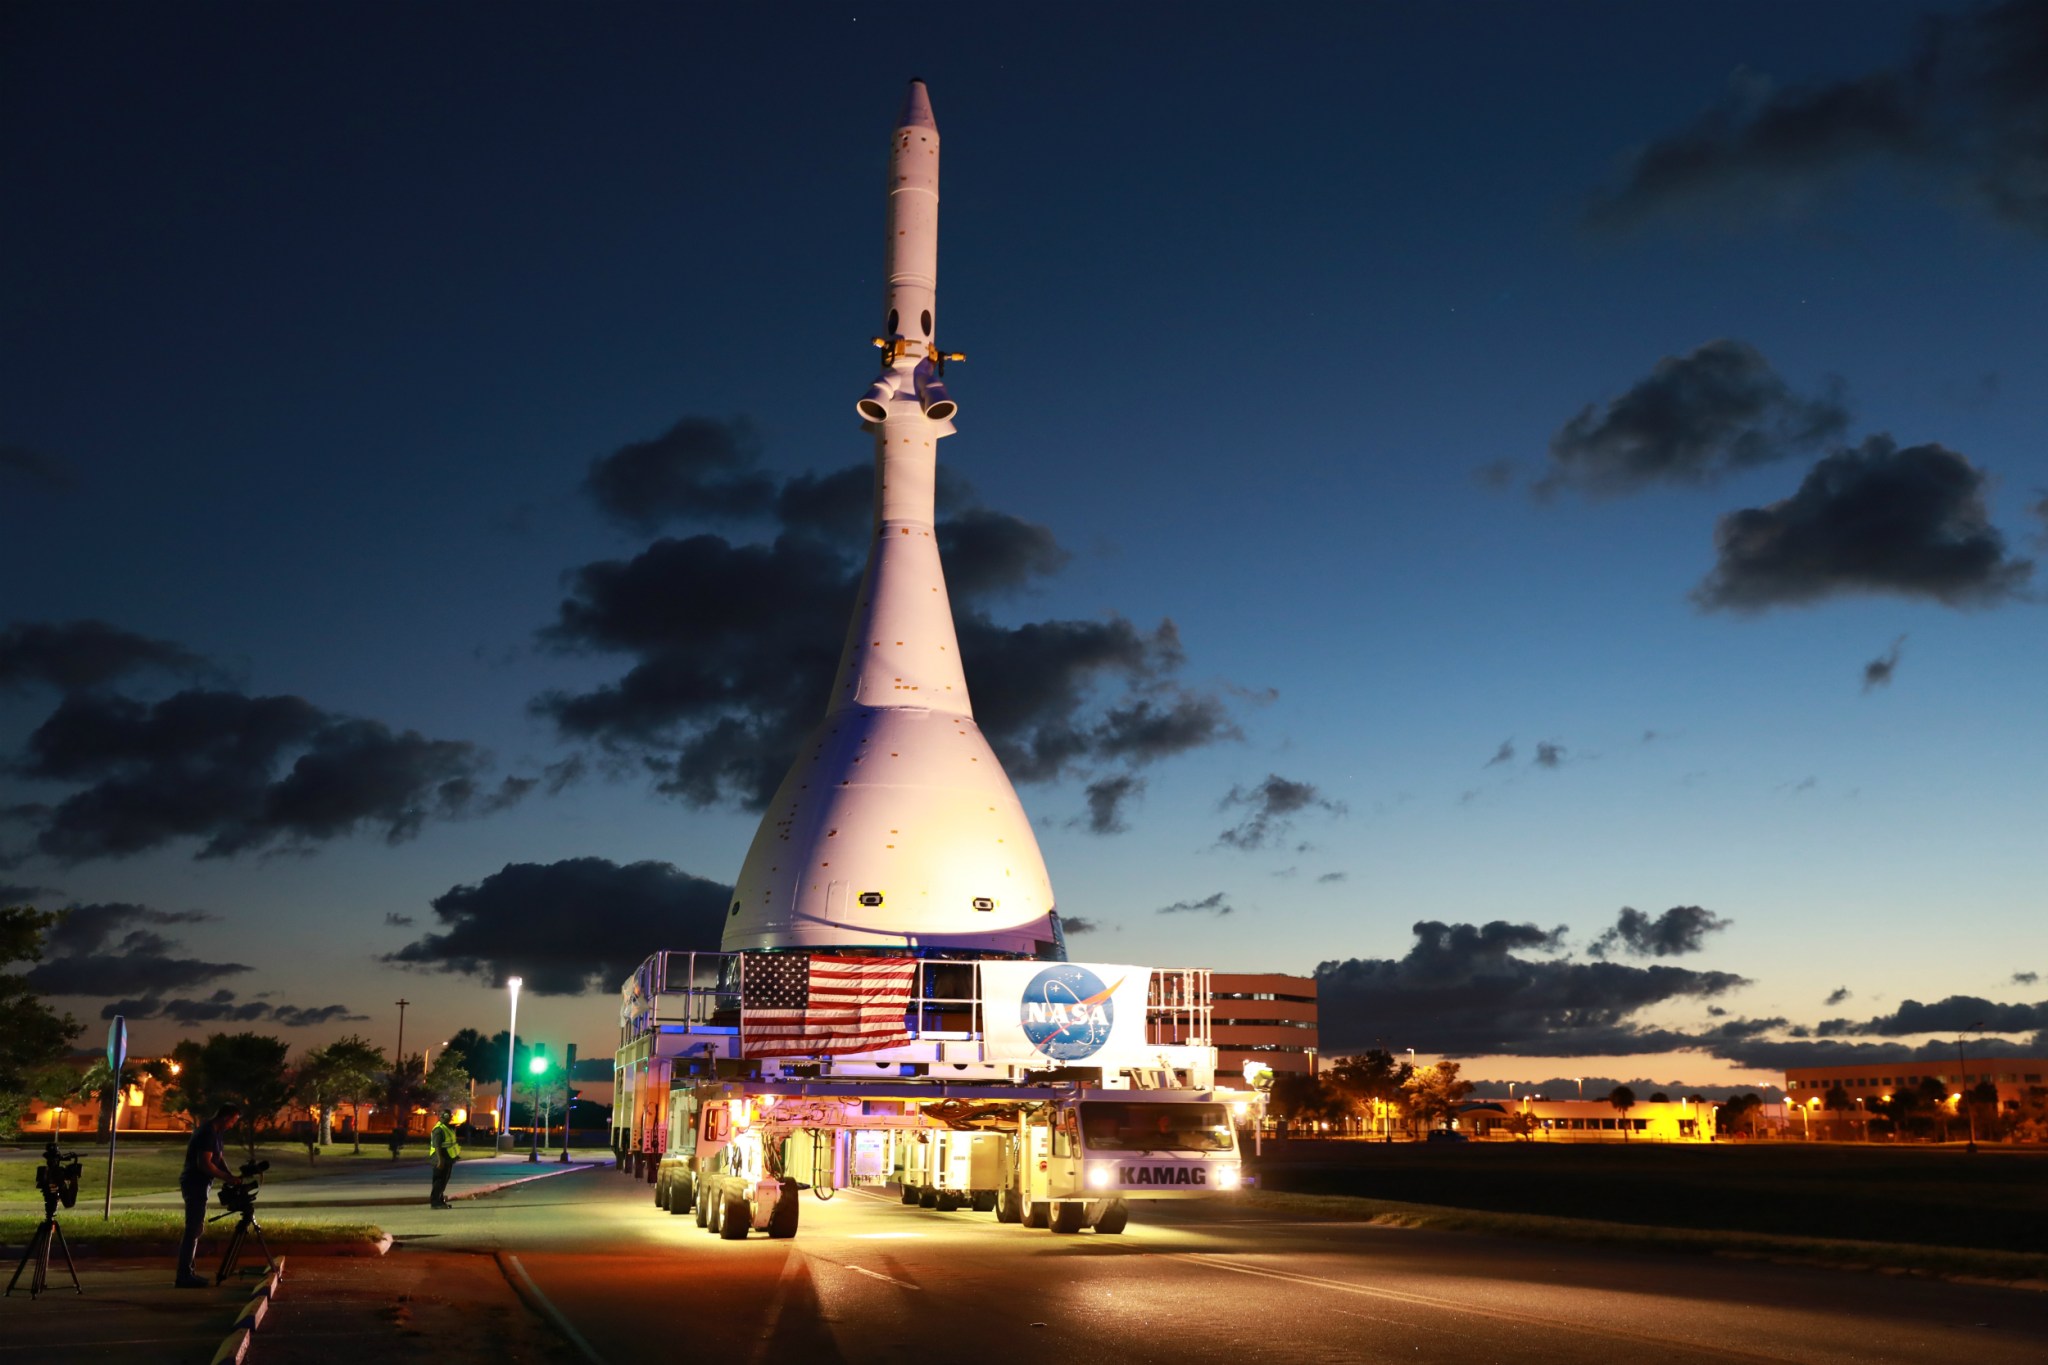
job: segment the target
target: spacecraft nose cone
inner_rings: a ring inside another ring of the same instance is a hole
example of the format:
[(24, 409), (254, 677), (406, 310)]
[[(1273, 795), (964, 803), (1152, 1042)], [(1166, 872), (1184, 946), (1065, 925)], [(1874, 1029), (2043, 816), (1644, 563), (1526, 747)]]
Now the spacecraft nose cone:
[(897, 127), (922, 127), (937, 131), (925, 83), (919, 79), (911, 79), (897, 123)]

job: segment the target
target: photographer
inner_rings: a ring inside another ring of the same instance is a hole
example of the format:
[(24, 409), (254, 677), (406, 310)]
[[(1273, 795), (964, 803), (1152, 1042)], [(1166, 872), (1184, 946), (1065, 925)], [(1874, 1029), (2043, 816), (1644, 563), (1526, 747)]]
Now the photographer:
[(224, 1135), (233, 1129), (241, 1114), (240, 1106), (226, 1102), (217, 1109), (213, 1117), (197, 1126), (188, 1144), (179, 1186), (184, 1206), (184, 1228), (178, 1254), (176, 1286), (184, 1288), (207, 1288), (210, 1282), (195, 1273), (193, 1266), (207, 1214), (209, 1196), (213, 1180), (232, 1181), (236, 1179), (225, 1161)]

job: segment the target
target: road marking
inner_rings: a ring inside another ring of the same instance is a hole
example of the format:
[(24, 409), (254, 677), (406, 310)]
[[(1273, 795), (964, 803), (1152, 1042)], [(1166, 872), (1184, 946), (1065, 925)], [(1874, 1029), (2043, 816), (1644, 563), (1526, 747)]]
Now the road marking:
[(909, 1290), (922, 1292), (923, 1286), (859, 1266), (836, 1262), (828, 1262), (846, 1270), (890, 1283)]
[(549, 1320), (591, 1365), (607, 1365), (604, 1360), (566, 1317), (552, 1303), (539, 1288), (516, 1255), (507, 1254), (505, 1259), (517, 1273), (535, 1303)]
[(1477, 1306), (1451, 1298), (1354, 1283), (1296, 1272), (1235, 1262), (1213, 1254), (1165, 1253), (1169, 1258), (1200, 1266), (1368, 1297), (1496, 1319), (1501, 1321), (1556, 1329), (1619, 1340), (1685, 1350), (1735, 1360), (1782, 1362), (1788, 1358), (1709, 1344), (1509, 1310)]

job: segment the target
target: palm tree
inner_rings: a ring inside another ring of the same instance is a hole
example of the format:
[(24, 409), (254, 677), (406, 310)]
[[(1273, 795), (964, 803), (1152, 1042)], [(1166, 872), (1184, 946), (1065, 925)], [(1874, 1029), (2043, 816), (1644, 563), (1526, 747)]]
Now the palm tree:
[(78, 1080), (73, 1093), (79, 1097), (96, 1099), (99, 1104), (98, 1130), (103, 1136), (113, 1128), (118, 1110), (119, 1091), (139, 1084), (146, 1080), (153, 1080), (160, 1085), (168, 1082), (170, 1075), (168, 1064), (161, 1060), (146, 1061), (136, 1060), (126, 1063), (117, 1078), (103, 1056), (93, 1062)]
[(1637, 1097), (1631, 1088), (1626, 1085), (1618, 1085), (1608, 1096), (1609, 1102), (1621, 1115), (1620, 1121), (1626, 1142), (1631, 1136), (1630, 1124), (1626, 1112), (1637, 1103)]

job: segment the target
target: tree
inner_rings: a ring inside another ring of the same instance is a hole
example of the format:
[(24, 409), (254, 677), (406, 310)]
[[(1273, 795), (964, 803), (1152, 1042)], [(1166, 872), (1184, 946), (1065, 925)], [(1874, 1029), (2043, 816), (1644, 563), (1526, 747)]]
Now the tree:
[(1761, 1096), (1753, 1092), (1743, 1095), (1732, 1095), (1718, 1106), (1716, 1116), (1717, 1130), (1724, 1132), (1734, 1132), (1747, 1123), (1753, 1137), (1755, 1119), (1762, 1106)]
[(1459, 1064), (1454, 1061), (1444, 1061), (1414, 1070), (1404, 1085), (1409, 1109), (1432, 1127), (1441, 1122), (1447, 1129), (1455, 1117), (1459, 1103), (1474, 1090), (1473, 1083), (1459, 1079)]
[(384, 1053), (357, 1035), (350, 1034), (337, 1040), (324, 1050), (326, 1064), (333, 1070), (335, 1102), (351, 1104), (354, 1121), (354, 1153), (361, 1153), (362, 1105), (379, 1091), (380, 1075), (388, 1066)]
[(1828, 1089), (1822, 1102), (1827, 1110), (1844, 1116), (1838, 1123), (1846, 1122), (1846, 1113), (1853, 1108), (1853, 1101), (1847, 1090), (1837, 1083)]
[(1303, 1123), (1313, 1124), (1340, 1111), (1341, 1102), (1335, 1098), (1319, 1076), (1305, 1072), (1277, 1072), (1275, 1076), (1269, 1099), (1269, 1113), (1284, 1124)]
[(293, 1091), (286, 1065), (290, 1047), (280, 1039), (251, 1033), (211, 1034), (203, 1044), (182, 1040), (170, 1054), (177, 1067), (175, 1088), (184, 1109), (200, 1118), (209, 1117), (221, 1104), (233, 1102), (242, 1108), (242, 1135), (250, 1160), (254, 1161), (259, 1128), (290, 1101)]
[(1542, 1121), (1535, 1113), (1526, 1110), (1512, 1113), (1508, 1116), (1503, 1125), (1506, 1130), (1520, 1140), (1529, 1141), (1540, 1130)]
[(305, 1054), (294, 1074), (294, 1094), (297, 1099), (318, 1112), (317, 1146), (324, 1146), (332, 1143), (332, 1118), (335, 1107), (346, 1099), (343, 1070), (337, 1059), (330, 1056), (329, 1049), (317, 1049)]
[(1626, 1085), (1617, 1085), (1608, 1096), (1609, 1103), (1618, 1110), (1625, 1141), (1631, 1139), (1631, 1126), (1626, 1112), (1636, 1104), (1637, 1100), (1634, 1090)]
[[(68, 1014), (58, 1015), (33, 994), (20, 974), (0, 970), (0, 1133), (12, 1133), (32, 1094), (32, 1082), (46, 1080), (44, 1069), (59, 1061), (81, 1028)], [(16, 962), (40, 961), (43, 931), (56, 921), (56, 915), (26, 906), (0, 908), (0, 969)]]
[(1401, 1102), (1403, 1089), (1414, 1070), (1407, 1062), (1398, 1062), (1385, 1049), (1372, 1049), (1362, 1054), (1337, 1058), (1325, 1080), (1349, 1111), (1364, 1115)]
[(393, 1127), (388, 1141), (393, 1160), (400, 1156), (414, 1109), (421, 1106), (426, 1097), (424, 1054), (416, 1053), (398, 1060), (385, 1077), (385, 1100), (392, 1117)]
[(444, 1048), (424, 1077), (422, 1086), (425, 1102), (437, 1117), (441, 1109), (458, 1107), (460, 1102), (466, 1101), (471, 1083), (471, 1075), (463, 1064), (461, 1055), (454, 1053), (451, 1048)]
[(161, 1085), (169, 1082), (171, 1075), (168, 1064), (160, 1059), (152, 1061), (128, 1061), (117, 1079), (103, 1054), (97, 1057), (78, 1080), (72, 1093), (81, 1098), (96, 1099), (99, 1105), (98, 1131), (104, 1136), (113, 1129), (118, 1109), (119, 1091), (151, 1079)]
[(1660, 1091), (1656, 1091), (1650, 1097), (1650, 1103), (1665, 1104), (1670, 1102), (1669, 1096), (1666, 1092)]

